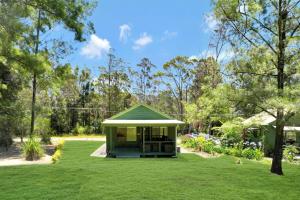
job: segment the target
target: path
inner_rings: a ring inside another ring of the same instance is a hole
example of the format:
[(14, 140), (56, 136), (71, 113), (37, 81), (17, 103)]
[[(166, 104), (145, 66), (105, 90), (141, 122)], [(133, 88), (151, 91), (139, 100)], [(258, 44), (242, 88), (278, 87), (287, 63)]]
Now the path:
[(97, 150), (93, 152), (90, 156), (97, 157), (106, 157), (106, 143), (105, 143), (101, 145)]

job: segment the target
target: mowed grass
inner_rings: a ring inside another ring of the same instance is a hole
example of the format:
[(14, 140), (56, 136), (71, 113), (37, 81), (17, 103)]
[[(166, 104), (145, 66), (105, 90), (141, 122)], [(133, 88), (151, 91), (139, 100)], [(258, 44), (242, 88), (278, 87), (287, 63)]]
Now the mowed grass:
[(285, 176), (277, 176), (269, 173), (269, 165), (263, 164), (253, 161), (244, 160), (242, 165), (235, 164), (235, 158), (227, 156), (211, 159), (204, 159), (195, 155), (187, 154), (181, 155), (177, 158), (165, 158), (121, 159), (97, 158), (89, 156), (102, 142), (72, 141), (67, 141), (65, 145), (62, 158), (58, 163), (50, 165), (5, 167), (0, 168), (0, 200), (13, 199), (113, 199), (198, 199), (282, 199), (300, 199), (300, 166), (284, 164)]

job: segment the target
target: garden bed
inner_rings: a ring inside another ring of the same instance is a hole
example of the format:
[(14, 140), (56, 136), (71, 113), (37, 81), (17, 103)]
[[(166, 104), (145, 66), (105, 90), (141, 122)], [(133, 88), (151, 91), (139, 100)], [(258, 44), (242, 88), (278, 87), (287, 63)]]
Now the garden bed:
[(43, 145), (43, 148), (45, 152), (44, 156), (41, 159), (33, 161), (28, 161), (23, 157), (21, 149), (21, 143), (19, 142), (17, 142), (13, 144), (7, 150), (4, 148), (0, 148), (0, 166), (5, 166), (22, 165), (41, 164), (48, 164), (52, 163), (51, 158), (51, 157), (54, 153), (55, 149), (55, 145)]
[(201, 151), (195, 151), (195, 149), (191, 148), (187, 148), (182, 146), (180, 147), (181, 149), (181, 153), (191, 153), (199, 156), (205, 158), (215, 158), (220, 156), (221, 155), (217, 153), (211, 154)]

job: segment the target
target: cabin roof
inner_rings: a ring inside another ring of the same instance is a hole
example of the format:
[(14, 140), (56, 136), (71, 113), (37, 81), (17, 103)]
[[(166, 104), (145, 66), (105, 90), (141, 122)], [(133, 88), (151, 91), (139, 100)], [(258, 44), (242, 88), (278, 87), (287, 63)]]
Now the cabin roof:
[(153, 124), (157, 125), (178, 124), (184, 124), (184, 122), (176, 120), (165, 114), (158, 111), (151, 107), (147, 105), (142, 104), (138, 104), (138, 105), (132, 107), (120, 113), (115, 115), (108, 119), (104, 120), (103, 124), (110, 125), (118, 125), (125, 124), (136, 125), (140, 124), (147, 125)]

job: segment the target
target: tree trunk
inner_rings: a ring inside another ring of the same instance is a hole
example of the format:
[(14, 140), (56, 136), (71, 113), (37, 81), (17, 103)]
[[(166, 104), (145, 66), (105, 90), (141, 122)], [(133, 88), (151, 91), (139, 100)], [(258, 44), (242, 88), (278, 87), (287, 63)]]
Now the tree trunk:
[(21, 143), (23, 143), (23, 131), (21, 131), (20, 140), (21, 138)]
[(35, 121), (35, 112), (36, 96), (36, 74), (35, 71), (33, 75), (32, 88), (32, 101), (31, 116), (31, 124), (30, 135), (32, 135), (34, 131)]
[[(35, 119), (35, 113), (36, 95), (36, 91), (37, 79), (37, 75), (35, 71), (33, 72), (32, 91), (32, 100), (31, 117), (31, 121), (30, 136), (32, 135), (34, 131)], [(36, 34), (35, 49), (35, 54), (37, 54), (39, 50), (39, 42), (40, 24), (41, 12), (39, 9), (38, 14), (38, 23), (36, 28), (37, 36)]]
[[(277, 83), (278, 97), (283, 97), (284, 85), (284, 77), (285, 57), (285, 53), (286, 25), (287, 14), (286, 7), (286, 0), (279, 0), (278, 15), (278, 44), (277, 67)], [(284, 121), (284, 108), (279, 107), (278, 109), (277, 107), (276, 128), (276, 133), (274, 151), (271, 169), (271, 172), (279, 175), (283, 175), (282, 166), (283, 141)]]
[(180, 113), (180, 120), (183, 121), (183, 112), (184, 114), (183, 107), (183, 102), (182, 104), (183, 98), (183, 92), (181, 89), (179, 92), (179, 103), (180, 109), (179, 107)]
[(276, 133), (274, 150), (272, 164), (271, 168), (271, 172), (279, 175), (283, 175), (282, 165), (283, 147), (283, 130), (284, 126), (283, 119), (283, 109), (278, 109), (277, 112), (276, 129)]
[(113, 55), (111, 54), (109, 54), (109, 58), (108, 71), (108, 117), (111, 117), (112, 116), (111, 111), (111, 70), (113, 62)]

